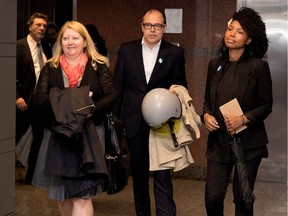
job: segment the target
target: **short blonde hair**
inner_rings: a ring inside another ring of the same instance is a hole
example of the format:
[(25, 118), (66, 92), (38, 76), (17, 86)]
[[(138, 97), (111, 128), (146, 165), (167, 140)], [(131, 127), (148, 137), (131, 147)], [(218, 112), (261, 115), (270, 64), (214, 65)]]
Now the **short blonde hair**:
[[(79, 22), (75, 21), (67, 21), (62, 27), (58, 35), (55, 45), (54, 55), (53, 56), (48, 62), (50, 62), (52, 67), (56, 67), (59, 65), (60, 57), (63, 53), (62, 44), (62, 38), (64, 33), (67, 29), (71, 29), (75, 31), (81, 35), (86, 42), (87, 45), (84, 49), (84, 51), (88, 57), (92, 59), (92, 63), (95, 62), (101, 63), (102, 64), (106, 64), (108, 68), (109, 66), (109, 62), (108, 58), (105, 57), (98, 53), (92, 40), (87, 30), (84, 25)], [(96, 65), (97, 64), (93, 64), (94, 69)]]

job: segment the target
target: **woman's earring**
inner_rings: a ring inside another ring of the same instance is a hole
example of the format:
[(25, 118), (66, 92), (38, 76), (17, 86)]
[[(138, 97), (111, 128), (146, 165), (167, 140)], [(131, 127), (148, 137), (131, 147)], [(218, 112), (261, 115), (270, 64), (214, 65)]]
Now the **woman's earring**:
[(251, 39), (249, 39), (246, 44), (247, 45), (249, 45), (251, 41)]

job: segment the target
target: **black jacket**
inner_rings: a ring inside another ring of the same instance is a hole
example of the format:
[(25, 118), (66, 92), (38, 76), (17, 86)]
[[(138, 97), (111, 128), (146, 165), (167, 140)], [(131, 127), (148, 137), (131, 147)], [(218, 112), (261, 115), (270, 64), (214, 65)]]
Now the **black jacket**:
[[(241, 138), (245, 153), (249, 153), (250, 155), (245, 154), (245, 160), (257, 155), (253, 154), (253, 149), (265, 148), (268, 141), (266, 130), (264, 124), (264, 120), (272, 111), (272, 105), (273, 101), (272, 92), (272, 82), (268, 63), (266, 61), (252, 57), (247, 53), (242, 55), (237, 64), (237, 75), (238, 79), (234, 83), (230, 83), (230, 85), (234, 86), (234, 97), (236, 97), (245, 115), (250, 121), (248, 127), (237, 135)], [(208, 113), (214, 116), (219, 107), (216, 107), (217, 102), (217, 87), (218, 83), (214, 81), (217, 73), (224, 73), (227, 69), (227, 59), (214, 58), (209, 62), (207, 79), (206, 84), (205, 99), (204, 103), (203, 114)], [(209, 159), (224, 162), (229, 162), (230, 160), (229, 136), (226, 129), (223, 118), (217, 119), (221, 129), (209, 133), (207, 150), (206, 154)]]
[(164, 88), (169, 89), (172, 84), (182, 85), (187, 87), (185, 68), (184, 50), (162, 39), (159, 51), (151, 77), (148, 83), (146, 81), (144, 63), (143, 65), (142, 47), (141, 40), (137, 40), (125, 43), (121, 45), (118, 55), (118, 57), (114, 72), (114, 81), (120, 101), (115, 115), (119, 118), (120, 114), (118, 113), (123, 109), (123, 122), (125, 129), (126, 136), (131, 137), (135, 136), (144, 120), (142, 115), (141, 106), (144, 96), (151, 90), (155, 88)]
[(52, 88), (50, 91), (49, 98), (55, 119), (55, 123), (52, 126), (52, 130), (62, 134), (69, 137), (76, 136), (83, 131), (83, 127), (86, 119), (93, 114), (94, 110), (94, 104), (93, 100), (89, 96), (89, 90), (90, 86), (82, 86), (78, 88), (66, 88), (62, 90), (57, 87)]
[[(31, 104), (36, 83), (36, 78), (33, 60), (27, 39), (27, 37), (17, 40), (17, 53), (16, 76), (16, 101), (19, 97), (23, 98), (28, 106), (28, 111), (23, 112), (16, 108), (16, 142), (22, 137), (27, 130), (31, 122), (35, 122), (32, 118), (36, 118), (37, 122), (38, 114), (38, 110), (35, 110)], [(40, 128), (43, 125), (39, 125)]]
[[(94, 123), (97, 124), (101, 122), (104, 118), (106, 113), (108, 113), (115, 104), (117, 95), (112, 81), (112, 72), (105, 66), (107, 65), (97, 63), (97, 70), (95, 71), (91, 63), (91, 59), (87, 63), (80, 85), (81, 86), (90, 86), (90, 91), (93, 92), (92, 99), (94, 102), (95, 107), (93, 117)], [(47, 109), (51, 111), (50, 105), (49, 98), (50, 89), (57, 87), (61, 90), (65, 89), (62, 72), (60, 65), (56, 68), (51, 68), (50, 65), (45, 65), (40, 75), (36, 90), (34, 95), (33, 102), (34, 106), (39, 106), (43, 108)]]

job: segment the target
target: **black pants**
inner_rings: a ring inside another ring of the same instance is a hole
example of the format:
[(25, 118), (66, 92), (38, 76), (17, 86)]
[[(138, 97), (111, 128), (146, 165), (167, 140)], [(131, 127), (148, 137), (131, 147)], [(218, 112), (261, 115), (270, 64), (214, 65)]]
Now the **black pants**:
[(31, 123), (30, 121), (30, 117), (28, 112), (23, 112), (16, 108), (16, 140), (16, 145), (22, 137), (26, 132), (28, 129)]
[[(130, 163), (133, 181), (133, 188), (135, 208), (137, 216), (150, 216), (151, 214), (150, 202), (149, 187), (149, 148), (148, 144), (149, 140), (149, 128), (147, 125), (143, 124), (138, 133), (135, 137), (131, 138), (127, 138), (127, 143), (129, 148), (130, 154)], [(171, 177), (170, 170), (162, 170), (153, 172), (154, 180), (154, 194), (156, 206), (156, 216), (176, 216), (176, 208), (175, 203), (173, 199), (173, 187)]]
[[(208, 216), (223, 216), (224, 208), (224, 201), (230, 177), (233, 167), (233, 163), (221, 163), (209, 160), (208, 159), (207, 176), (207, 180), (205, 190), (205, 201), (206, 211)], [(253, 216), (253, 206), (251, 209), (247, 209), (241, 202), (237, 180), (238, 182), (237, 175), (234, 175), (233, 182), (233, 190), (235, 209), (235, 216)], [(245, 163), (247, 168), (249, 182), (252, 190), (253, 190), (258, 170), (262, 158), (261, 156), (250, 160)]]
[(38, 110), (37, 111), (31, 112), (30, 116), (31, 120), (31, 125), (33, 137), (33, 141), (32, 141), (30, 150), (28, 158), (28, 168), (26, 174), (25, 181), (27, 184), (31, 184), (33, 177), (37, 160), (40, 148), (44, 133), (44, 118)]

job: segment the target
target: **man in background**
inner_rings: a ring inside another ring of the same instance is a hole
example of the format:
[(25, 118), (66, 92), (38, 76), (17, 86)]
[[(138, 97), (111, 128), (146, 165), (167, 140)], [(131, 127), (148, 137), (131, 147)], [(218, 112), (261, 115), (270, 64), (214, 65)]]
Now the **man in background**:
[(43, 39), (41, 40), (41, 44), (44, 51), (46, 55), (47, 59), (50, 59), (53, 55), (54, 51), (54, 45), (57, 39), (58, 34), (59, 30), (57, 25), (55, 23), (51, 22), (50, 21), (47, 25), (45, 35)]
[[(47, 15), (37, 12), (32, 15), (27, 22), (28, 34), (27, 36), (17, 41), (17, 61), (16, 84), (16, 145), (19, 144), (19, 141), (24, 134), (28, 133), (30, 125), (32, 130), (33, 138), (29, 154), (28, 163), (28, 167), (25, 180), (26, 183), (31, 184), (31, 183), (38, 154), (43, 135), (43, 116), (40, 116), (37, 110), (33, 108), (31, 101), (32, 101), (34, 91), (42, 68), (47, 59), (47, 58), (42, 49), (41, 42), (45, 34), (48, 19)], [(29, 148), (29, 143), (25, 147)]]

